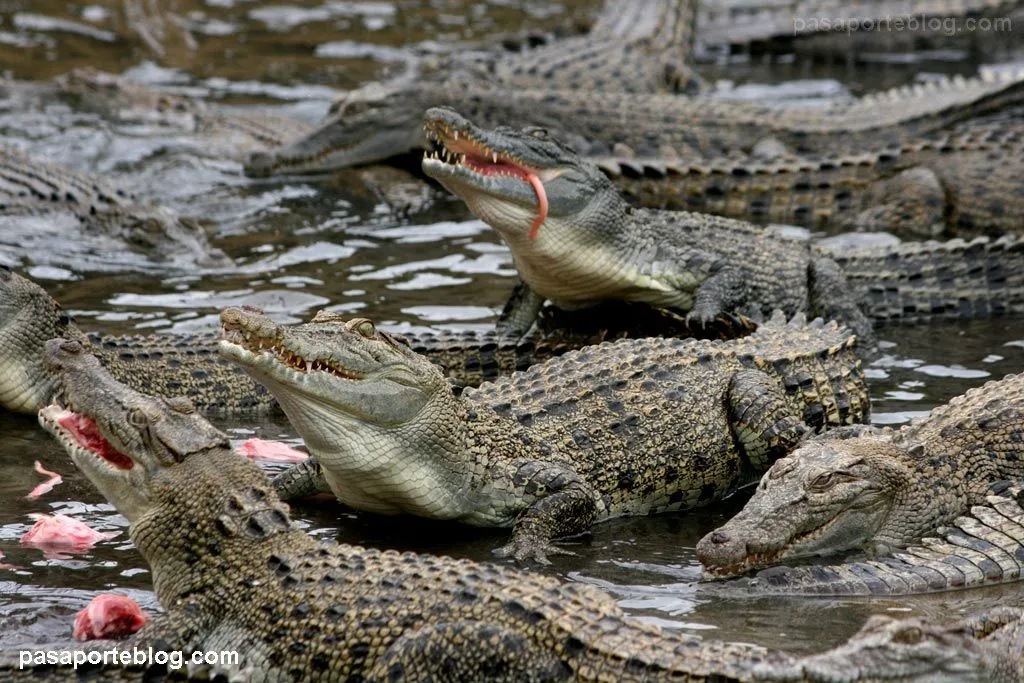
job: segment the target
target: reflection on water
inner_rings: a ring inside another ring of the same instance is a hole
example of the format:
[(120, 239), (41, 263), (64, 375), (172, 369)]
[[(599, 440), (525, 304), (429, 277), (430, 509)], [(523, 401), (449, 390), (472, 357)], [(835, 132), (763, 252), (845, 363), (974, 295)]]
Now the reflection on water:
[[(81, 170), (103, 173), (128, 188), (205, 222), (216, 245), (231, 255), (237, 266), (229, 270), (180, 271), (122, 251), (101, 236), (66, 240), (70, 226), (52, 221), (0, 222), (0, 263), (21, 268), (53, 292), (86, 328), (114, 333), (189, 332), (215, 329), (220, 308), (254, 304), (285, 323), (304, 319), (320, 308), (363, 315), (399, 329), (486, 327), (505, 300), (514, 274), (508, 252), (486, 226), (470, 217), (461, 203), (398, 172), (348, 171), (329, 178), (244, 179), (230, 140), (197, 137), (185, 124), (141, 122), (119, 124), (54, 103), (31, 110), (13, 97), (0, 100), (0, 141)], [(594, 2), (329, 2), (298, 0), (285, 5), (246, 0), (181, 0), (164, 16), (150, 16), (131, 2), (96, 2), (86, 5), (34, 0), (31, 12), (0, 8), (0, 63), (18, 78), (40, 80), (85, 65), (121, 73), (168, 90), (231, 105), (233, 111), (268, 113), (310, 123), (323, 115), (336, 92), (365, 81), (421, 67), (452, 49), (455, 40), (481, 40), (494, 31), (553, 26), (587, 14)], [(831, 645), (857, 628), (867, 614), (889, 610), (949, 616), (1021, 596), (1021, 587), (871, 602), (854, 599), (711, 601), (696, 590), (695, 542), (741, 506), (744, 494), (709, 510), (608, 523), (567, 546), (577, 554), (558, 558), (551, 571), (566, 579), (593, 583), (613, 593), (627, 611), (646, 620), (717, 636), (806, 651)], [(100, 589), (125, 591), (148, 609), (157, 609), (144, 564), (123, 535), (86, 553), (52, 560), (18, 543), (33, 513), (68, 513), (102, 530), (123, 530), (126, 524), (71, 465), (59, 447), (29, 419), (0, 413), (0, 550), (13, 569), (0, 569), (0, 646), (69, 636), (72, 616)], [(1024, 326), (1018, 321), (985, 321), (929, 327), (882, 329), (887, 352), (868, 367), (876, 424), (900, 424), (984, 381), (1024, 369)], [(719, 84), (722, 97), (820, 101), (905, 82), (921, 67), (884, 62), (873, 67), (746, 63), (707, 71), (735, 82)], [(377, 519), (325, 504), (299, 506), (296, 512), (313, 533), (345, 541), (487, 559), (506, 534), (409, 519)], [(299, 444), (286, 422), (263, 418), (220, 423), (237, 441), (254, 436)], [(66, 481), (36, 502), (23, 499), (40, 478), (31, 468), (36, 458)], [(977, 65), (969, 61), (950, 62), (947, 70), (969, 74)], [(396, 186), (409, 187), (410, 205), (394, 199)], [(749, 77), (773, 87), (739, 83)]]

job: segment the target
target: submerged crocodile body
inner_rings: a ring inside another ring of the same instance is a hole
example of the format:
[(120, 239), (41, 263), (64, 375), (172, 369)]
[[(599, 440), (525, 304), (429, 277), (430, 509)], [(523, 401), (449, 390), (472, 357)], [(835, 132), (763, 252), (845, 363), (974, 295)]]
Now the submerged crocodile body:
[(703, 163), (670, 160), (612, 159), (597, 162), (632, 202), (645, 207), (688, 210), (748, 220), (757, 223), (779, 223), (837, 232), (847, 230), (883, 231), (915, 237), (1024, 233), (1024, 199), (1018, 189), (1024, 184), (1024, 123), (1017, 120), (983, 125), (967, 125), (953, 133), (879, 150), (802, 160), (759, 161), (755, 159)]
[[(839, 673), (847, 683), (894, 680), (921, 682), (955, 671), (962, 681), (1018, 681), (1020, 610), (997, 610), (949, 625), (876, 618), (834, 651), (799, 659), (751, 645), (725, 643), (674, 633), (626, 618), (610, 596), (593, 587), (492, 565), (410, 553), (386, 552), (316, 540), (296, 526), (259, 468), (229, 451), (228, 438), (195, 413), (185, 401), (148, 398), (116, 383), (76, 342), (55, 339), (48, 344), (47, 361), (60, 377), (62, 403), (40, 410), (40, 422), (62, 445), (79, 468), (130, 523), (131, 540), (150, 566), (158, 599), (167, 611), (115, 647), (131, 653), (133, 647), (183, 651), (236, 650), (238, 662), (197, 668), (196, 677), (232, 680), (499, 681), (779, 681), (827, 683)], [(175, 672), (153, 667), (19, 665), (17, 655), (0, 656), (5, 680), (69, 680), (155, 681)]]
[[(201, 410), (218, 413), (264, 412), (274, 407), (273, 398), (265, 388), (217, 353), (218, 334), (108, 336), (83, 332), (46, 291), (34, 283), (0, 265), (0, 408), (32, 414), (51, 399), (55, 380), (41, 364), (44, 343), (51, 338), (62, 337), (86, 343), (115, 378), (136, 390), (156, 396), (186, 396)], [(709, 330), (689, 330), (681, 319), (664, 311), (632, 308), (622, 308), (592, 318), (549, 311), (539, 333), (518, 341), (505, 340), (493, 331), (428, 331), (404, 335), (412, 348), (441, 366), (456, 386), (473, 386), (578, 348), (625, 336), (715, 334), (730, 338), (753, 330), (749, 321), (721, 319)], [(608, 319), (616, 320), (616, 327), (608, 326)]]
[(858, 595), (869, 596), (917, 594), (980, 587), (1024, 580), (1024, 488), (1002, 482), (980, 504), (972, 506), (968, 512), (904, 549), (882, 557), (849, 561), (839, 564), (817, 564), (802, 566), (778, 566), (758, 571), (753, 577), (702, 585), (706, 592), (731, 598), (771, 595)]
[(922, 134), (944, 130), (959, 123), (1024, 102), (1024, 73), (991, 73), (979, 78), (946, 80), (887, 91), (821, 109), (773, 107), (670, 94), (640, 95), (632, 93), (503, 88), (455, 75), (443, 83), (376, 84), (347, 94), (330, 118), (310, 134), (275, 149), (253, 154), (246, 163), (246, 173), (253, 176), (324, 171), (382, 161), (426, 146), (422, 125), (423, 112), (434, 106), (451, 106), (486, 128), (511, 124), (541, 126), (572, 144), (577, 153), (601, 157), (627, 150), (640, 157), (715, 158), (753, 152), (762, 142), (775, 141), (798, 153), (833, 153), (905, 143)]
[(254, 312), (228, 308), (221, 314), (225, 335), (220, 350), (269, 388), (321, 467), (328, 486), (338, 499), (354, 508), (385, 514), (409, 514), (482, 526), (513, 527), (512, 540), (499, 553), (544, 562), (552, 539), (584, 533), (593, 523), (621, 516), (690, 509), (718, 500), (754, 478), (808, 432), (865, 421), (870, 406), (853, 334), (833, 323), (786, 321), (780, 313), (750, 336), (730, 343), (658, 338), (612, 341), (568, 354), (455, 396), (439, 368), (366, 320), (323, 315), (315, 322), (285, 328)]
[(691, 321), (710, 319), (722, 312), (804, 311), (846, 323), (864, 339), (871, 339), (871, 322), (996, 315), (1024, 312), (1024, 240), (1014, 237), (889, 246), (832, 252), (814, 245), (780, 237), (776, 232), (741, 221), (698, 213), (637, 209), (628, 204), (595, 165), (585, 161), (542, 129), (483, 131), (452, 110), (440, 108), (427, 111), (426, 128), (437, 149), (424, 157), (423, 170), (465, 201), (471, 210), (498, 232), (512, 251), (513, 261), (525, 285), (508, 303), (498, 329), (518, 335), (528, 330), (545, 299), (565, 308), (586, 306), (604, 300), (627, 300), (686, 310)]
[(97, 177), (86, 175), (30, 157), (9, 147), (1, 147), (0, 152), (0, 215), (16, 221), (20, 217), (66, 213), (74, 216), (85, 231), (115, 238), (127, 247), (172, 263), (217, 267), (229, 265), (231, 261), (223, 252), (210, 246), (204, 228), (196, 222), (180, 217), (168, 208), (141, 200)]
[[(824, 555), (862, 547), (882, 554), (918, 543), (920, 539), (968, 512), (977, 514), (993, 484), (1006, 481), (1024, 482), (1024, 461), (1021, 457), (1021, 444), (1024, 440), (1024, 374), (1017, 374), (972, 390), (899, 430), (864, 428), (837, 431), (809, 441), (766, 473), (754, 495), (739, 514), (698, 543), (698, 556), (711, 576), (731, 576), (751, 569), (807, 556)], [(1019, 532), (1005, 541), (1020, 543), (1024, 538)], [(1024, 552), (1009, 561), (1024, 561)]]

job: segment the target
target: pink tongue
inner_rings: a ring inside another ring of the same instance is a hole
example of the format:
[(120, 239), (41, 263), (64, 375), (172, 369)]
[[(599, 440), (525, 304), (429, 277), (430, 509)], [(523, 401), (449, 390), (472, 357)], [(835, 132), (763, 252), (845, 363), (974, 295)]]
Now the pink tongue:
[(531, 241), (536, 239), (541, 226), (546, 219), (548, 212), (548, 202), (543, 184), (539, 177), (533, 173), (529, 173), (527, 179), (535, 191), (538, 202), (538, 214), (531, 227), (528, 237)]

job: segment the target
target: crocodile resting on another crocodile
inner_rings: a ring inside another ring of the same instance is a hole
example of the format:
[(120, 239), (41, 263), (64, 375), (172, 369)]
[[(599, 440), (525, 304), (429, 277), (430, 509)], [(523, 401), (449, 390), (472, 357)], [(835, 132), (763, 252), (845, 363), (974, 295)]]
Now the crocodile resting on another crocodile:
[(1024, 198), (1019, 190), (1024, 183), (1024, 122), (1014, 121), (965, 125), (951, 133), (931, 136), (895, 147), (808, 159), (717, 161), (706, 162), (675, 160), (612, 158), (596, 161), (632, 203), (646, 207), (696, 211), (765, 223), (780, 223), (836, 232), (848, 230), (883, 231), (920, 238), (947, 235), (1024, 233)]
[[(384, 514), (409, 514), (482, 526), (513, 527), (512, 539), (498, 554), (546, 562), (552, 539), (584, 533), (596, 522), (621, 516), (689, 509), (717, 501), (753, 479), (809, 432), (866, 421), (870, 405), (853, 334), (838, 325), (795, 319), (787, 324), (781, 312), (747, 338), (726, 342), (656, 338), (609, 342), (570, 353), (455, 396), (440, 369), (368, 320), (321, 314), (315, 322), (286, 328), (245, 309), (225, 309), (221, 317), (225, 332), (220, 351), (269, 388), (321, 467), (327, 485), (340, 501), (354, 508)], [(288, 489), (304, 490), (290, 477), (284, 478)], [(312, 476), (319, 474), (308, 464), (303, 467)]]
[[(897, 431), (864, 427), (841, 430), (812, 439), (770, 469), (743, 510), (722, 527), (706, 536), (698, 545), (698, 555), (710, 576), (727, 576), (796, 558), (830, 554), (863, 546), (882, 554), (909, 546), (984, 502), (991, 486), (1005, 480), (1024, 482), (1024, 458), (1020, 457), (1024, 438), (1024, 374), (1017, 374), (972, 390)], [(1017, 534), (1016, 543), (1024, 542), (1024, 535)]]
[[(628, 619), (608, 595), (593, 587), (492, 565), (412, 553), (385, 552), (313, 539), (296, 526), (259, 468), (229, 450), (227, 437), (193, 411), (186, 400), (150, 398), (120, 385), (75, 341), (51, 340), (46, 360), (61, 377), (61, 403), (40, 410), (40, 423), (57, 438), (79, 468), (130, 523), (130, 537), (151, 568), (156, 595), (167, 611), (115, 647), (131, 653), (133, 647), (184, 651), (234, 650), (242, 656), (237, 665), (196, 667), (198, 677), (232, 680), (499, 681), (776, 681), (805, 682), (935, 681), (935, 675), (957, 675), (960, 681), (1021, 681), (1021, 610), (1002, 609), (944, 626), (878, 617), (833, 651), (798, 659), (750, 645), (704, 640)], [(101, 665), (79, 669), (43, 664), (21, 667), (14, 652), (0, 657), (5, 680), (70, 680), (151, 681), (175, 677), (163, 667)]]
[(603, 300), (629, 300), (689, 311), (688, 319), (698, 323), (724, 312), (806, 311), (848, 324), (864, 341), (871, 338), (870, 318), (879, 322), (998, 315), (1024, 312), (1024, 239), (1009, 236), (993, 241), (983, 238), (829, 252), (823, 248), (780, 237), (776, 232), (738, 220), (693, 213), (631, 208), (601, 171), (540, 128), (482, 130), (448, 108), (429, 109), (425, 125), (437, 148), (423, 158), (423, 170), (464, 200), (475, 214), (497, 231), (511, 249), (514, 263), (525, 285), (510, 301), (498, 326), (501, 331), (520, 335), (531, 327), (536, 312), (546, 299), (564, 308), (588, 306)]
[[(884, 556), (865, 559), (848, 560), (840, 564), (815, 564), (795, 566), (776, 566), (758, 571), (754, 576), (716, 583), (703, 583), (700, 587), (702, 593), (726, 598), (759, 597), (770, 595), (854, 595), (869, 596), (917, 594), (980, 587), (1024, 580), (1024, 487), (1000, 481), (980, 504), (972, 506), (969, 511), (903, 549)], [(711, 534), (699, 549), (709, 556), (715, 556), (714, 539), (719, 538)], [(713, 564), (707, 573), (713, 578), (721, 569)]]
[(85, 230), (121, 240), (128, 247), (173, 263), (214, 267), (230, 265), (231, 261), (223, 252), (210, 246), (204, 228), (191, 220), (179, 217), (169, 208), (141, 200), (97, 177), (83, 174), (27, 156), (9, 147), (0, 147), (0, 215), (14, 218), (26, 216), (47, 215), (62, 212), (75, 216)]
[[(55, 380), (40, 362), (46, 340), (58, 337), (73, 339), (87, 345), (116, 379), (141, 392), (164, 397), (183, 395), (202, 410), (218, 413), (264, 412), (276, 406), (269, 392), (232, 363), (220, 357), (216, 347), (220, 334), (110, 336), (83, 332), (53, 298), (38, 285), (0, 265), (0, 408), (33, 414), (51, 399)], [(548, 310), (539, 332), (518, 341), (505, 339), (493, 331), (430, 331), (404, 334), (413, 349), (440, 365), (456, 386), (474, 386), (571, 350), (625, 336), (717, 334), (729, 339), (756, 328), (750, 321), (723, 318), (710, 329), (690, 330), (680, 318), (665, 311), (633, 306), (586, 317)], [(608, 320), (614, 320), (617, 327), (609, 327)]]
[(455, 108), (483, 126), (492, 127), (511, 124), (543, 126), (572, 145), (578, 153), (601, 158), (626, 151), (641, 157), (712, 159), (750, 153), (772, 140), (797, 153), (833, 154), (907, 143), (918, 137), (1024, 102), (1024, 73), (996, 73), (969, 79), (951, 79), (885, 91), (821, 109), (766, 106), (668, 94), (642, 95), (618, 92), (504, 88), (456, 75), (441, 83), (421, 82), (371, 85), (349, 93), (335, 105), (332, 115), (313, 132), (278, 148), (250, 155), (245, 168), (247, 175), (261, 177), (275, 174), (321, 172), (380, 161), (426, 147), (421, 118), (429, 107), (446, 106)]

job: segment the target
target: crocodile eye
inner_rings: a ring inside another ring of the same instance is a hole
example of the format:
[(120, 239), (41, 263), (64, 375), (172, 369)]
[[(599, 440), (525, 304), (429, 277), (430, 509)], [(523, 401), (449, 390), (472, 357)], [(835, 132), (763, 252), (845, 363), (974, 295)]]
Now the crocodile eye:
[(540, 140), (547, 140), (549, 136), (548, 131), (542, 128), (529, 128), (529, 134), (533, 137)]
[(893, 641), (899, 643), (909, 645), (914, 645), (920, 643), (923, 637), (923, 632), (919, 627), (911, 626), (899, 630), (893, 634)]
[(149, 421), (149, 419), (145, 411), (139, 408), (132, 408), (128, 414), (128, 420), (131, 425), (140, 428), (146, 426)]
[(807, 486), (808, 490), (817, 491), (824, 491), (830, 488), (836, 481), (835, 473), (831, 472), (826, 472), (816, 476), (811, 480)]
[(368, 320), (363, 320), (357, 325), (356, 329), (363, 337), (370, 338), (374, 337), (376, 331), (373, 323)]
[(170, 409), (178, 413), (185, 414), (191, 414), (195, 412), (195, 407), (191, 400), (182, 396), (166, 399), (166, 403)]

